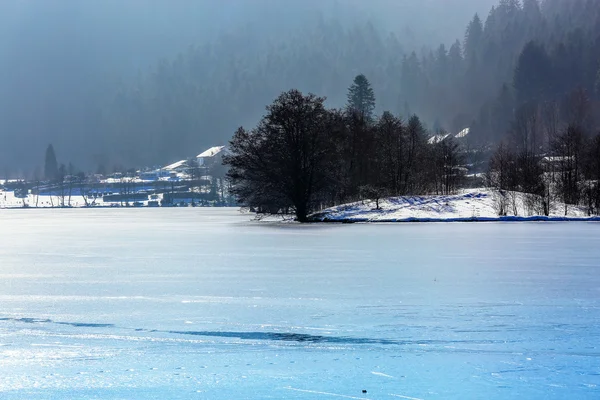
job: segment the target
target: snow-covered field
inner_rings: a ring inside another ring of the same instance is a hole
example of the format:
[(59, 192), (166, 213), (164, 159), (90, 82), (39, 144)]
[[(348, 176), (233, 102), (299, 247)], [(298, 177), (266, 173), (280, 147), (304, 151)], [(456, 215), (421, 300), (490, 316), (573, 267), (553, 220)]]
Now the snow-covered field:
[(600, 390), (600, 231), (596, 223), (440, 224), (297, 224), (249, 222), (251, 216), (232, 209), (154, 209), (16, 210), (0, 213), (0, 399), (281, 399), (596, 399)]
[[(487, 221), (501, 220), (505, 221), (542, 220), (568, 220), (589, 219), (584, 208), (575, 206), (566, 207), (568, 213), (565, 217), (565, 204), (556, 202), (551, 204), (550, 217), (546, 217), (534, 207), (528, 207), (527, 195), (520, 193), (507, 193), (503, 194), (487, 189), (465, 190), (458, 195), (436, 196), (412, 196), (388, 198), (380, 200), (378, 209), (375, 201), (363, 201), (334, 207), (320, 212), (313, 216), (313, 220), (324, 221), (374, 222), (439, 221)], [(504, 206), (507, 216), (499, 217), (500, 203)]]
[[(29, 207), (46, 208), (57, 207), (60, 203), (60, 198), (57, 196), (38, 196), (30, 194), (25, 198), (21, 198), (15, 197), (15, 193), (12, 191), (4, 191), (0, 190), (0, 209), (5, 208), (21, 208), (25, 206)], [(71, 196), (70, 203), (72, 207), (85, 207), (85, 201), (82, 196)], [(101, 199), (96, 200), (96, 205), (103, 206), (109, 205), (103, 203)], [(64, 202), (67, 203), (68, 199), (67, 197)]]

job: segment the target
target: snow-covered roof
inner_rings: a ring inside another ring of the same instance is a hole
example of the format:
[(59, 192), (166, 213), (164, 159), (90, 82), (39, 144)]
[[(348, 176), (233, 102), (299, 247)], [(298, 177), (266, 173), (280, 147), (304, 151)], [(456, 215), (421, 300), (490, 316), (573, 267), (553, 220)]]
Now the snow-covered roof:
[(545, 156), (547, 157), (543, 157), (542, 161), (544, 162), (551, 163), (555, 163), (567, 161), (570, 161), (575, 158), (573, 157), (561, 156)]
[(220, 153), (226, 147), (224, 146), (214, 146), (216, 147), (212, 147), (198, 155), (197, 154), (197, 158), (206, 158), (213, 157)]
[(429, 137), (428, 143), (430, 144), (434, 144), (439, 143), (443, 141), (451, 135), (449, 134), (444, 134), (442, 135), (435, 135), (430, 138)]
[(449, 134), (440, 134), (432, 136), (428, 141), (429, 144), (435, 144), (439, 143), (452, 136), (457, 139), (464, 138), (470, 133), (470, 128), (465, 128), (454, 136), (448, 133)]
[(163, 168), (166, 170), (173, 170), (178, 168), (186, 164), (187, 160), (181, 160), (179, 161), (174, 163), (166, 166)]
[(465, 128), (456, 135), (455, 138), (463, 138), (467, 136), (470, 132), (470, 128)]

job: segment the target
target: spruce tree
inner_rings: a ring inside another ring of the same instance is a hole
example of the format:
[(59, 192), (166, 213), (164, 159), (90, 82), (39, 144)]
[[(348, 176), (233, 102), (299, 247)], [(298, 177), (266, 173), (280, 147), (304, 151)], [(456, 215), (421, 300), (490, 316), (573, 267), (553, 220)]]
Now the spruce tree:
[(57, 160), (53, 146), (51, 144), (46, 148), (45, 159), (44, 176), (46, 180), (54, 181), (59, 177)]
[(473, 19), (469, 24), (465, 36), (464, 51), (464, 55), (468, 65), (472, 65), (476, 60), (476, 55), (480, 49), (481, 42), (483, 37), (483, 25), (479, 16), (476, 13)]
[(460, 79), (461, 75), (463, 71), (463, 62), (462, 47), (461, 42), (457, 40), (450, 48), (448, 55), (448, 62), (450, 70), (450, 75), (451, 79)]
[(551, 60), (543, 46), (533, 41), (526, 44), (518, 59), (514, 73), (513, 84), (516, 92), (519, 105), (532, 101), (539, 101), (543, 99), (545, 94), (551, 91), (553, 85), (552, 70), (552, 64)]
[(348, 91), (348, 97), (347, 110), (351, 112), (359, 112), (365, 119), (372, 120), (375, 108), (375, 97), (374, 92), (367, 78), (363, 74), (359, 74), (354, 80)]

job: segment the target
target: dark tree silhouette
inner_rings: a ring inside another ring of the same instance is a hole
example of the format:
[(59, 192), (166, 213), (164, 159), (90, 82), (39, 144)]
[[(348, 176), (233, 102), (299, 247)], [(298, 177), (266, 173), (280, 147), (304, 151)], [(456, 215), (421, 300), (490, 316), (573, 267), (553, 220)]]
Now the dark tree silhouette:
[(584, 192), (586, 204), (590, 215), (595, 214), (600, 216), (600, 133), (589, 140), (584, 151), (585, 160), (583, 164), (584, 174), (586, 185)]
[(565, 216), (568, 211), (567, 205), (577, 205), (581, 197), (581, 190), (583, 151), (584, 137), (580, 127), (575, 125), (571, 125), (560, 135), (552, 142), (552, 147), (553, 153), (557, 160), (558, 168), (557, 192), (565, 206)]
[(47, 147), (45, 155), (44, 174), (45, 179), (51, 181), (56, 181), (59, 177), (59, 172), (57, 160), (55, 152), (52, 143)]
[(281, 95), (267, 109), (268, 113), (254, 130), (249, 131), (239, 128), (230, 143), (230, 155), (224, 157), (224, 163), (230, 167), (228, 175), (233, 184), (232, 190), (242, 204), (262, 210), (276, 212), (287, 209), (293, 209), (298, 221), (305, 222), (309, 214), (319, 201), (319, 195), (329, 186), (329, 156), (335, 152), (334, 145), (328, 134), (328, 126), (331, 120), (329, 112), (324, 107), (324, 99), (311, 94), (306, 96), (294, 89)]
[(359, 112), (365, 119), (370, 120), (372, 119), (376, 104), (374, 91), (365, 75), (361, 74), (356, 76), (353, 83), (349, 88), (347, 98), (348, 96), (347, 110), (351, 112)]
[(407, 141), (405, 129), (401, 120), (388, 112), (384, 112), (376, 126), (376, 137), (378, 145), (377, 158), (378, 164), (376, 169), (380, 177), (380, 183), (387, 189), (381, 192), (397, 196), (401, 193), (404, 187), (404, 183), (407, 154)]
[(551, 91), (553, 83), (551, 65), (551, 60), (543, 46), (542, 46), (531, 40), (524, 48), (519, 57), (514, 75), (514, 86), (517, 93), (517, 99), (518, 103), (522, 104), (543, 99), (545, 94)]
[(478, 14), (475, 15), (467, 27), (464, 41), (464, 45), (465, 57), (469, 65), (471, 65), (477, 61), (476, 57), (479, 52), (483, 36), (483, 25), (481, 20)]
[(458, 143), (450, 137), (438, 143), (433, 145), (433, 166), (436, 177), (436, 193), (446, 195), (454, 193), (459, 189), (464, 175), (464, 171), (461, 166), (464, 162), (462, 153), (460, 152)]

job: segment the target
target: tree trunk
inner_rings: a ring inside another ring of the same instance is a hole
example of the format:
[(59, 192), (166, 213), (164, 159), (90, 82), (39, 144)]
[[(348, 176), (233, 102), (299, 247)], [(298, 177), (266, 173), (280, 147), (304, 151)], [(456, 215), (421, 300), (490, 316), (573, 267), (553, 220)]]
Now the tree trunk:
[(296, 217), (297, 221), (303, 223), (308, 222), (307, 212), (307, 208), (306, 204), (300, 204), (296, 206)]

